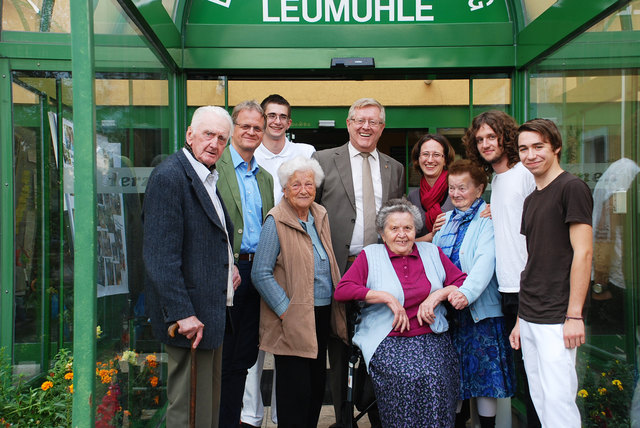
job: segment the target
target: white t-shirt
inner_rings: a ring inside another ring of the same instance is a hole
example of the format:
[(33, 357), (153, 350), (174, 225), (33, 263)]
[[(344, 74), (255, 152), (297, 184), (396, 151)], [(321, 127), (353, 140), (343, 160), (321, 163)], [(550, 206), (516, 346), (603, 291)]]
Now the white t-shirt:
[(519, 161), (515, 166), (503, 173), (494, 175), (491, 185), (491, 213), (494, 227), (496, 255), (496, 273), (500, 291), (504, 293), (517, 293), (520, 289), (520, 277), (527, 261), (526, 237), (520, 234), (524, 199), (535, 189), (535, 181), (533, 176)]
[(263, 168), (272, 175), (274, 184), (274, 202), (276, 206), (281, 199), (283, 194), (282, 190), (282, 186), (278, 179), (277, 172), (278, 168), (286, 161), (290, 160), (298, 156), (302, 156), (306, 158), (311, 158), (312, 154), (316, 151), (312, 145), (301, 143), (293, 143), (286, 138), (285, 145), (279, 154), (275, 154), (270, 151), (262, 144), (256, 149), (254, 155), (259, 166)]

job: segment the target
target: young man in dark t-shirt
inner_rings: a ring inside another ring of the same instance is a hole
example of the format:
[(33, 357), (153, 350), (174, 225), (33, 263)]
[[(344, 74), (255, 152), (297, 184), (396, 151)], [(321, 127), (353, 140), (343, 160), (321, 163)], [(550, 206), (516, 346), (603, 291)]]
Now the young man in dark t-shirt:
[(577, 379), (575, 368), (576, 349), (585, 342), (583, 307), (590, 280), (592, 252), (592, 235), (591, 218), (593, 202), (589, 188), (583, 181), (562, 169), (559, 163), (562, 142), (560, 134), (554, 123), (545, 119), (533, 119), (520, 126), (518, 133), (518, 148), (521, 161), (534, 176), (537, 188), (524, 200), (521, 233), (526, 236), (528, 256), (527, 263), (521, 277), (519, 319), (510, 336), (511, 345), (515, 350), (521, 346), (532, 398), (543, 427), (581, 427), (580, 415), (576, 405)]

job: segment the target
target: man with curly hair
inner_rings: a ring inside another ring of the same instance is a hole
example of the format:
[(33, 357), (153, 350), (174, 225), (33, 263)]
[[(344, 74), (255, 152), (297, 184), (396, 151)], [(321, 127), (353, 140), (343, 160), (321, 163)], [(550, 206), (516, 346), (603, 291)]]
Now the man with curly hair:
[[(491, 183), (491, 191), (490, 208), (494, 226), (496, 254), (496, 273), (502, 298), (502, 308), (504, 316), (506, 331), (512, 331), (517, 319), (520, 282), (520, 275), (527, 261), (526, 239), (520, 232), (520, 227), (524, 200), (535, 188), (534, 176), (521, 164), (518, 152), (516, 135), (518, 126), (514, 119), (503, 111), (490, 110), (475, 117), (463, 138), (466, 150), (467, 157), (481, 166), (489, 176), (494, 173)], [(528, 423), (528, 427), (540, 427), (540, 423), (530, 398), (521, 352), (516, 350), (514, 357), (517, 371), (525, 381), (525, 385)]]

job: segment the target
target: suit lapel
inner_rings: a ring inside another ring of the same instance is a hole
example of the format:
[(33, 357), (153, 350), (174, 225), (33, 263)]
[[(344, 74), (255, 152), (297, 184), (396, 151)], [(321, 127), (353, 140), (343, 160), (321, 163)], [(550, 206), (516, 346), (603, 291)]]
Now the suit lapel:
[(353, 180), (350, 160), (348, 148), (348, 144), (347, 144), (340, 147), (335, 151), (334, 162), (348, 198), (355, 212), (356, 209), (355, 194), (353, 184)]
[(222, 223), (218, 216), (214, 206), (208, 193), (183, 151), (180, 149), (178, 153), (178, 158), (182, 165), (198, 199), (208, 217), (215, 225), (224, 230)]
[(233, 199), (237, 212), (240, 213), (240, 217), (242, 217), (242, 205), (239, 187), (229, 148), (229, 146), (227, 146), (220, 158), (218, 165), (220, 176), (218, 182), (218, 186), (227, 188), (222, 193), (233, 195)]
[(389, 190), (391, 178), (391, 166), (388, 158), (384, 157), (378, 150), (379, 158), (380, 171), (382, 183), (382, 201), (387, 201), (389, 197)]

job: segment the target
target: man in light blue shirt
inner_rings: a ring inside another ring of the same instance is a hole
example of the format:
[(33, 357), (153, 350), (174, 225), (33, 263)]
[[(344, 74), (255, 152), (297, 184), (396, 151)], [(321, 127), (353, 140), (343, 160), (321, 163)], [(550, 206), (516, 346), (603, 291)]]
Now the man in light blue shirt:
[(255, 363), (258, 352), (259, 309), (260, 298), (251, 281), (251, 271), (253, 258), (259, 239), (263, 220), (274, 204), (273, 191), (273, 179), (267, 171), (259, 167), (255, 159), (254, 154), (262, 139), (266, 122), (263, 110), (255, 101), (245, 101), (235, 107), (232, 116), (234, 126), (231, 143), (224, 151), (217, 165), (220, 176), (217, 186), (234, 225), (234, 259), (238, 267), (242, 281), (235, 293), (232, 306), (228, 307), (227, 326), (223, 343), (222, 382), (220, 413), (220, 427), (238, 426), (240, 422), (240, 414), (247, 370)]

